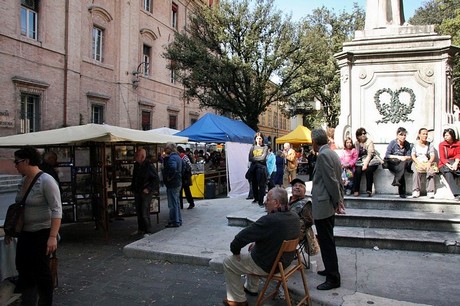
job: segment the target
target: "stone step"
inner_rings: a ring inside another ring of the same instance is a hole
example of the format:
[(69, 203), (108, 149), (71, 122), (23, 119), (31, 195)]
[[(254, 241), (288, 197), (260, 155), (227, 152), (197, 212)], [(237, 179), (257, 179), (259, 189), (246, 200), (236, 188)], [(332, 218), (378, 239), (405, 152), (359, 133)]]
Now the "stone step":
[(336, 245), (343, 247), (372, 248), (377, 249), (387, 249), (413, 251), (443, 253), (460, 254), (460, 234), (451, 232), (413, 230), (399, 229), (373, 228), (364, 228), (336, 226), (334, 230)]
[(354, 209), (346, 208), (346, 215), (337, 215), (335, 223), (338, 226), (351, 227), (374, 228), (403, 229), (432, 231), (449, 232), (455, 232), (460, 233), (460, 214), (438, 213), (411, 211), (380, 210), (366, 209)]
[(397, 195), (391, 194), (381, 195), (383, 194), (378, 194), (368, 198), (365, 194), (359, 197), (349, 196), (345, 196), (345, 204), (346, 208), (357, 209), (389, 210), (394, 211), (413, 211), (433, 213), (460, 214), (460, 202), (456, 200), (444, 199), (429, 199), (428, 197), (424, 196), (417, 198), (401, 198)]

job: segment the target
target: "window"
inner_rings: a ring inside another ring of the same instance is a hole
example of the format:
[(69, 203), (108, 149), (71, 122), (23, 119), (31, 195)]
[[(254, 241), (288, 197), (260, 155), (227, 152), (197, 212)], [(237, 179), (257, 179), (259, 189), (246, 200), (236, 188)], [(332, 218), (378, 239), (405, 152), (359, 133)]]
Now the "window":
[(40, 130), (40, 96), (27, 93), (21, 93), (21, 112), (20, 114), (21, 128), (20, 132), (23, 133), (36, 132)]
[(268, 121), (266, 125), (269, 127), (271, 126), (273, 122), (272, 119), (272, 113), (271, 109), (267, 109), (268, 115)]
[(172, 27), (177, 30), (178, 28), (178, 5), (173, 2), (172, 5)]
[(278, 128), (279, 127), (278, 122), (279, 118), (278, 120), (278, 114), (276, 113), (274, 113), (273, 122), (273, 126), (274, 128)]
[(21, 25), (21, 34), (29, 38), (36, 40), (37, 38), (37, 27), (38, 21), (37, 23), (38, 15), (38, 1), (30, 0), (21, 0), (21, 9), (20, 13)]
[(143, 8), (144, 10), (149, 12), (152, 13), (152, 0), (143, 0)]
[(151, 47), (147, 45), (144, 44), (143, 47), (143, 55), (142, 62), (144, 63), (143, 68), (143, 74), (146, 76), (150, 75), (150, 67), (151, 51)]
[(143, 130), (150, 130), (151, 128), (151, 112), (149, 111), (142, 111), (141, 115), (142, 129)]
[(91, 107), (91, 123), (99, 124), (103, 124), (104, 122), (104, 105), (94, 104)]
[(93, 27), (92, 36), (92, 58), (97, 61), (102, 62), (103, 60), (103, 53), (102, 55), (103, 47), (103, 31), (102, 29), (97, 27)]
[(192, 125), (198, 121), (198, 118), (192, 118), (194, 117), (190, 118), (190, 125)]
[(173, 129), (177, 129), (177, 115), (173, 114), (169, 114), (169, 128)]
[(175, 82), (176, 78), (175, 63), (173, 62), (171, 62), (170, 69), (170, 81), (173, 85)]

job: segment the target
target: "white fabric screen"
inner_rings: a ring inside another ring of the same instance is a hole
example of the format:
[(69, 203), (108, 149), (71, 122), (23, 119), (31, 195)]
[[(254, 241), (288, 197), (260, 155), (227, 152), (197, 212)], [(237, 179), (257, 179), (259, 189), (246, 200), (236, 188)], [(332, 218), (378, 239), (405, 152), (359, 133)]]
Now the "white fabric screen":
[(251, 144), (231, 142), (226, 142), (225, 147), (225, 152), (227, 164), (227, 168), (228, 178), (227, 186), (230, 186), (230, 190), (227, 197), (234, 198), (242, 196), (247, 196), (249, 189), (249, 184), (245, 177), (248, 167), (248, 161), (249, 151), (252, 145)]

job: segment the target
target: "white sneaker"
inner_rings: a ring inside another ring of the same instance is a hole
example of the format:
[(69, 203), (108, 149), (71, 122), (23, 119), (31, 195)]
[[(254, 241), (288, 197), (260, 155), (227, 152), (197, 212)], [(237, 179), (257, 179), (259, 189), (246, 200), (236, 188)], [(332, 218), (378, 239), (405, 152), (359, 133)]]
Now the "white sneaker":
[(413, 191), (412, 196), (412, 198), (418, 198), (420, 196), (420, 192), (418, 191)]
[(434, 199), (435, 195), (435, 193), (433, 192), (428, 192), (427, 194), (428, 198), (433, 199)]

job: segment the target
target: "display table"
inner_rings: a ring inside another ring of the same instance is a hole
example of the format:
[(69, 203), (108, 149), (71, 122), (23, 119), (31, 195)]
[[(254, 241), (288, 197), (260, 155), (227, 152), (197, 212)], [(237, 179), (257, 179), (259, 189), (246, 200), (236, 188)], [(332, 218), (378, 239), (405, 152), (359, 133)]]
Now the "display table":
[(13, 239), (9, 245), (6, 245), (4, 241), (4, 235), (0, 239), (0, 282), (9, 277), (16, 276), (17, 274), (15, 263), (15, 259), (17, 239)]

